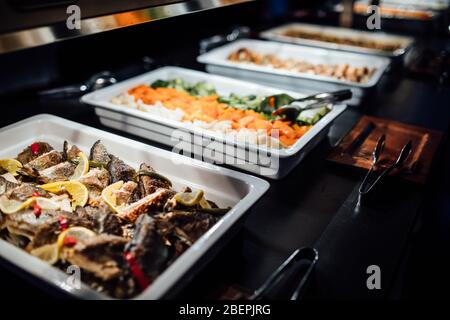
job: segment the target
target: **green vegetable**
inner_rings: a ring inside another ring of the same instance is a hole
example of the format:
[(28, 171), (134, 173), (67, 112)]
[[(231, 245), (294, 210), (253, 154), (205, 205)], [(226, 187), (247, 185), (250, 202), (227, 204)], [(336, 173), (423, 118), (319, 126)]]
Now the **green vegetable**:
[(197, 83), (193, 85), (188, 83), (182, 79), (161, 80), (160, 79), (155, 81), (151, 84), (152, 88), (164, 87), (165, 88), (173, 88), (177, 90), (189, 92), (188, 93), (193, 96), (200, 97), (212, 95), (216, 94), (215, 88), (210, 84), (203, 81)]
[(330, 110), (327, 106), (323, 106), (323, 107), (316, 108), (314, 109), (306, 110), (300, 113), (297, 119), (298, 122), (310, 125), (313, 125), (318, 122), (321, 118), (327, 114)]
[(136, 174), (136, 176), (146, 176), (159, 180), (167, 182), (170, 186), (172, 185), (171, 181), (169, 179), (162, 175), (152, 171), (144, 170), (139, 170)]
[(261, 104), (261, 111), (267, 114), (270, 114), (275, 110), (284, 105), (286, 105), (290, 103), (294, 100), (294, 98), (286, 94), (277, 94), (279, 95), (268, 96), (270, 97), (265, 97)]

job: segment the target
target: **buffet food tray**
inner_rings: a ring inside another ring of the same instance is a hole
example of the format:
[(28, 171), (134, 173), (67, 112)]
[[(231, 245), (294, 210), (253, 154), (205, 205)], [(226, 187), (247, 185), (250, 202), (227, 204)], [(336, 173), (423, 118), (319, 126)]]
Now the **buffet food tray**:
[[(289, 173), (304, 157), (307, 153), (325, 137), (331, 124), (345, 109), (346, 105), (334, 105), (329, 112), (298, 140), (295, 144), (288, 148), (276, 150), (261, 145), (243, 144), (231, 142), (233, 149), (224, 148), (223, 152), (216, 150), (214, 156), (208, 157), (209, 152), (204, 152), (211, 140), (221, 143), (229, 143), (224, 137), (213, 132), (196, 127), (190, 126), (185, 123), (161, 117), (124, 106), (112, 103), (111, 99), (139, 84), (148, 84), (159, 79), (165, 80), (174, 78), (178, 78), (191, 82), (206, 81), (214, 86), (220, 94), (228, 94), (233, 93), (241, 95), (270, 95), (284, 92), (294, 97), (301, 97), (302, 95), (296, 92), (283, 91), (255, 84), (177, 67), (165, 67), (158, 69), (86, 95), (81, 98), (83, 102), (96, 106), (95, 110), (100, 119), (101, 123), (107, 126), (171, 146), (176, 146), (179, 142), (172, 138), (174, 130), (182, 130), (187, 133), (204, 137), (204, 140), (192, 139), (197, 147), (192, 148), (192, 152), (197, 156), (203, 156), (203, 160), (222, 164), (221, 160), (226, 159), (225, 164), (247, 171), (275, 179), (280, 179)], [(275, 154), (277, 158), (276, 161), (270, 161)], [(258, 159), (258, 162), (249, 161), (249, 159)], [(237, 160), (248, 160), (243, 163)]]
[[(381, 57), (323, 49), (278, 42), (248, 39), (242, 39), (218, 48), (199, 56), (196, 60), (205, 64), (209, 72), (256, 82), (267, 85), (271, 85), (288, 90), (293, 90), (310, 93), (337, 90), (351, 88), (354, 98), (348, 104), (358, 104), (366, 93), (377, 85), (383, 74), (390, 64), (390, 58)], [(226, 58), (232, 53), (241, 48), (248, 48), (261, 54), (272, 54), (284, 58), (293, 58), (319, 64), (347, 64), (360, 67), (364, 66), (377, 69), (366, 83), (358, 83), (325, 76), (277, 69), (271, 67), (230, 61)]]
[[(232, 206), (231, 210), (200, 238), (172, 264), (144, 291), (134, 299), (157, 299), (170, 295), (172, 288), (178, 288), (187, 282), (198, 269), (193, 267), (198, 265), (208, 251), (208, 258), (211, 258), (212, 248), (216, 250), (223, 242), (223, 237), (238, 221), (251, 206), (267, 191), (269, 184), (265, 181), (255, 177), (205, 163), (150, 146), (116, 135), (57, 117), (51, 115), (41, 114), (0, 129), (0, 158), (6, 158), (15, 155), (31, 143), (37, 140), (46, 141), (55, 145), (61, 144), (65, 139), (76, 144), (85, 152), (98, 139), (108, 146), (108, 150), (130, 164), (137, 166), (142, 162), (150, 163), (153, 167), (171, 179), (177, 188), (188, 184), (197, 188), (202, 188), (213, 201), (225, 206)], [(5, 241), (0, 238), (0, 261), (6, 261), (13, 270), (27, 275), (31, 278), (48, 284), (79, 298), (88, 299), (110, 299), (105, 295), (101, 294), (83, 284), (79, 290), (68, 284), (68, 275), (56, 268)]]
[[(355, 30), (346, 28), (324, 26), (302, 23), (291, 23), (267, 30), (261, 33), (260, 36), (266, 39), (311, 46), (329, 49), (383, 56), (393, 58), (403, 56), (413, 45), (414, 39), (410, 37), (384, 33)], [(394, 51), (389, 51), (371, 48), (367, 48), (355, 45), (334, 43), (320, 40), (309, 39), (287, 35), (285, 34), (290, 31), (294, 31), (307, 32), (313, 34), (323, 34), (341, 39), (372, 41), (380, 43), (385, 43), (389, 44), (394, 43), (399, 44), (400, 47)]]

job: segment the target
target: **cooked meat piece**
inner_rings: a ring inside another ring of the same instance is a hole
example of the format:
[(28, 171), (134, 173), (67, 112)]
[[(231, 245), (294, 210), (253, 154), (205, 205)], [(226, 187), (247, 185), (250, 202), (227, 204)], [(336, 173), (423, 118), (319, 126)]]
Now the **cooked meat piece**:
[(32, 169), (40, 171), (53, 166), (57, 164), (62, 162), (64, 160), (62, 154), (55, 150), (53, 150), (43, 154), (24, 165), (23, 169), (27, 170), (28, 169)]
[(44, 183), (48, 183), (58, 181), (65, 181), (69, 180), (72, 175), (74, 174), (76, 166), (75, 164), (67, 161), (58, 164), (54, 166), (50, 167), (39, 172), (39, 178), (40, 182)]
[(63, 154), (65, 159), (70, 161), (72, 159), (78, 157), (78, 156), (81, 151), (76, 145), (71, 145), (69, 142), (65, 141), (64, 140), (63, 149)]
[(96, 141), (92, 147), (90, 152), (90, 156), (89, 160), (91, 160), (95, 165), (102, 166), (106, 168), (111, 159), (106, 148), (101, 142), (99, 139), (98, 141)]
[(171, 196), (171, 192), (166, 189), (159, 189), (154, 193), (149, 195), (130, 205), (119, 211), (118, 216), (122, 219), (126, 221), (133, 222), (137, 219), (139, 215), (150, 212), (162, 210), (167, 199)]
[(134, 228), (134, 224), (130, 223), (128, 223), (122, 226), (123, 237), (129, 239), (133, 238), (134, 237), (134, 233), (135, 229)]
[[(17, 159), (20, 162), (24, 165), (35, 159), (41, 155), (50, 151), (54, 149), (47, 143), (43, 142), (35, 142), (33, 145), (33, 150), (31, 145), (26, 148), (20, 153), (18, 154)], [(34, 149), (35, 152), (33, 152)]]
[(108, 166), (108, 170), (111, 176), (111, 182), (114, 183), (121, 180), (125, 181), (125, 182), (133, 179), (136, 173), (134, 169), (130, 166), (123, 162), (123, 161), (116, 157), (111, 155), (111, 161), (110, 161)]
[(134, 258), (150, 282), (154, 280), (166, 264), (169, 252), (161, 237), (157, 231), (155, 220), (148, 215), (143, 214), (136, 220), (134, 236), (125, 248), (126, 253), (131, 253)]
[(0, 227), (0, 237), (0, 238), (5, 240), (14, 245), (21, 248), (25, 248), (30, 241), (27, 237), (22, 236), (9, 233), (7, 229), (3, 229), (2, 231)]
[(59, 211), (55, 211), (53, 218), (48, 220), (44, 224), (39, 225), (31, 242), (28, 249), (37, 248), (46, 244), (50, 244), (56, 242), (58, 236), (61, 232), (61, 224), (60, 220), (63, 216), (67, 221), (67, 227), (81, 226), (89, 229), (94, 230), (95, 226), (95, 221), (88, 219), (85, 217), (75, 215), (68, 212)]
[(5, 225), (8, 230), (11, 234), (20, 235), (32, 240), (35, 235), (38, 231), (40, 227), (51, 222), (56, 217), (62, 213), (50, 210), (43, 210), (38, 218), (34, 213), (33, 210), (25, 210), (17, 213), (11, 214), (5, 216)]
[(112, 235), (102, 234), (78, 243), (72, 248), (63, 249), (61, 255), (63, 260), (67, 261), (72, 264), (78, 266), (84, 270), (90, 272), (102, 280), (107, 281), (119, 277), (124, 263), (123, 254), (123, 250), (128, 241), (124, 238)]
[(121, 272), (118, 277), (105, 281), (97, 277), (93, 274), (88, 272), (82, 272), (81, 277), (82, 281), (98, 292), (105, 294), (117, 299), (127, 299), (132, 297), (140, 293), (141, 291), (138, 285), (128, 269), (121, 269)]
[(106, 204), (103, 203), (97, 207), (87, 206), (83, 208), (78, 206), (76, 212), (80, 217), (91, 220), (94, 225), (92, 229), (99, 233), (105, 233), (117, 235), (123, 235), (122, 223), (119, 217), (114, 213), (111, 210)]
[(213, 226), (220, 218), (220, 217), (201, 212), (181, 211), (174, 211), (171, 212), (154, 216), (157, 222), (161, 234), (166, 235), (173, 234), (188, 244), (192, 244)]
[(139, 178), (138, 183), (139, 181), (139, 187), (141, 196), (144, 197), (156, 191), (157, 189), (162, 188), (167, 189), (171, 189), (171, 185), (170, 181), (163, 179), (157, 177), (160, 175), (151, 175), (151, 173), (155, 173), (155, 170), (150, 166), (144, 163), (140, 165), (139, 173), (138, 171)]
[(138, 200), (137, 191), (138, 184), (133, 181), (128, 181), (118, 190), (113, 193), (116, 197), (116, 203), (118, 206), (131, 203), (132, 202), (134, 202)]
[(18, 185), (18, 184), (7, 180), (7, 179), (2, 176), (0, 176), (0, 195), (1, 195), (8, 192), (8, 191), (13, 189), (17, 187)]
[(103, 189), (109, 185), (110, 180), (110, 176), (107, 170), (103, 168), (93, 168), (86, 174), (79, 179), (80, 182), (84, 184), (87, 188), (89, 192), (89, 198), (93, 200), (100, 196)]
[(26, 183), (22, 183), (22, 184), (13, 189), (11, 189), (6, 193), (5, 194), (8, 199), (13, 200), (24, 201), (36, 194), (38, 194), (44, 197), (48, 195), (48, 192), (38, 186), (32, 184)]

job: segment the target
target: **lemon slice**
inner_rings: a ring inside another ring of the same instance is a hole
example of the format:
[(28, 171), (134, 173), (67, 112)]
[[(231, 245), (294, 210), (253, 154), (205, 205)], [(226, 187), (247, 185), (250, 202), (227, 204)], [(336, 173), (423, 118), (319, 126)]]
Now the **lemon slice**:
[(103, 189), (102, 194), (101, 193), (102, 198), (113, 211), (117, 213), (118, 211), (117, 205), (116, 202), (116, 197), (114, 191), (118, 190), (123, 186), (124, 182), (123, 181), (119, 181), (115, 183), (114, 183)]
[(81, 183), (77, 181), (60, 181), (41, 185), (40, 187), (45, 190), (52, 193), (56, 193), (65, 192), (69, 193), (72, 199), (72, 208), (74, 209), (78, 206), (83, 206), (87, 203), (88, 199), (88, 191), (86, 187)]
[(81, 241), (86, 240), (95, 236), (97, 236), (95, 232), (87, 228), (78, 226), (76, 226), (67, 229), (61, 233), (58, 237), (57, 242), (56, 242), (58, 250), (62, 250), (61, 249), (64, 245), (64, 240), (69, 236), (77, 240), (77, 241)]
[[(30, 204), (34, 201), (37, 205), (38, 204), (41, 209), (54, 210), (60, 209), (60, 204), (47, 198), (39, 197), (32, 197), (33, 201), (31, 201)], [(26, 200), (29, 201), (30, 199)]]
[(30, 254), (37, 257), (42, 260), (48, 263), (53, 265), (54, 264), (59, 260), (59, 249), (56, 243), (52, 243), (54, 244), (48, 244), (35, 249), (31, 250)]
[(0, 159), (0, 167), (1, 167), (5, 170), (14, 175), (14, 176), (17, 175), (17, 171), (22, 168), (22, 163), (14, 159)]
[(15, 200), (11, 200), (6, 197), (7, 196), (3, 196), (1, 197), (0, 198), (0, 210), (5, 214), (11, 214), (19, 211), (25, 208), (25, 202), (23, 202)]
[(60, 208), (60, 206), (58, 203), (46, 198), (40, 197), (32, 197), (23, 202), (6, 198), (4, 195), (0, 199), (0, 210), (5, 214), (12, 214), (24, 209), (30, 206), (31, 204), (36, 203), (40, 206), (41, 209), (56, 210)]
[(201, 208), (206, 209), (210, 209), (212, 208), (210, 204), (205, 198), (204, 195), (201, 200), (200, 199), (199, 203), (201, 207)]
[(199, 190), (195, 193), (190, 193), (192, 192), (187, 193), (183, 193), (183, 192), (178, 193), (174, 196), (176, 201), (181, 204), (185, 206), (194, 206), (200, 203), (200, 202), (203, 198), (204, 194), (203, 190)]
[(85, 153), (81, 152), (79, 152), (78, 156), (76, 159), (78, 162), (78, 164), (75, 170), (73, 175), (71, 176), (69, 180), (77, 180), (79, 179), (89, 171), (89, 161)]

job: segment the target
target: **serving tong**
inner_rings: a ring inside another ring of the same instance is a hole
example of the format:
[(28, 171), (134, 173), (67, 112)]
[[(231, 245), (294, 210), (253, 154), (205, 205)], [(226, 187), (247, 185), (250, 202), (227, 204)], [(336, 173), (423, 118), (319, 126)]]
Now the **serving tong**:
[(372, 164), (369, 170), (363, 180), (360, 186), (358, 191), (360, 196), (364, 196), (371, 192), (374, 188), (382, 179), (390, 174), (394, 169), (398, 169), (402, 167), (405, 161), (411, 153), (412, 149), (412, 141), (410, 140), (403, 146), (395, 162), (385, 169), (377, 176), (373, 182), (369, 183), (370, 178), (373, 174), (379, 162), (381, 153), (383, 152), (385, 144), (386, 136), (383, 134), (378, 140), (376, 145), (372, 153)]
[(331, 92), (320, 93), (297, 99), (295, 99), (290, 96), (285, 94), (281, 94), (269, 96), (264, 99), (262, 109), (266, 112), (270, 110), (272, 111), (272, 115), (277, 116), (282, 115), (291, 120), (295, 120), (301, 112), (319, 107), (325, 104), (344, 101), (352, 98), (352, 91), (348, 89)]
[[(280, 294), (287, 296), (289, 300), (299, 300), (304, 294), (316, 265), (319, 258), (319, 255), (316, 249), (308, 247), (304, 247), (295, 250), (269, 277), (248, 299), (251, 300), (258, 300), (274, 298), (275, 297), (280, 298)], [(290, 290), (286, 290), (286, 282), (290, 288)]]
[(87, 79), (84, 83), (80, 84), (71, 85), (55, 88), (40, 91), (38, 94), (41, 97), (55, 98), (59, 98), (72, 97), (77, 96), (100, 89), (113, 84), (117, 83), (117, 79), (113, 73), (109, 71), (101, 71), (103, 72), (96, 73)]

